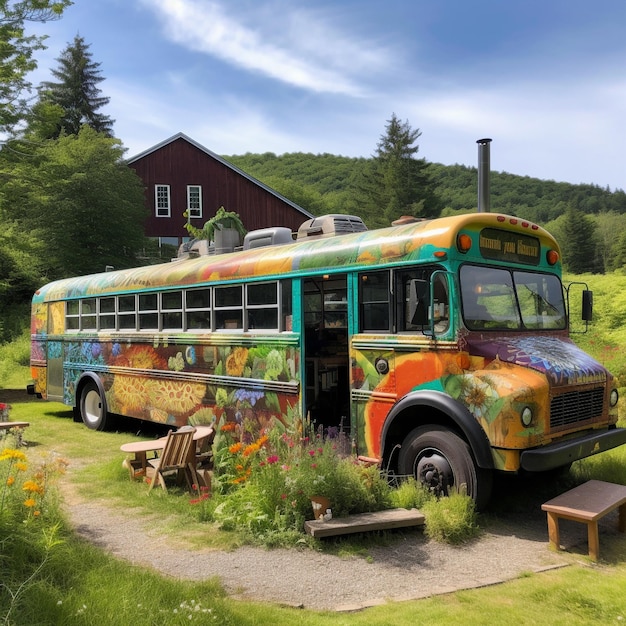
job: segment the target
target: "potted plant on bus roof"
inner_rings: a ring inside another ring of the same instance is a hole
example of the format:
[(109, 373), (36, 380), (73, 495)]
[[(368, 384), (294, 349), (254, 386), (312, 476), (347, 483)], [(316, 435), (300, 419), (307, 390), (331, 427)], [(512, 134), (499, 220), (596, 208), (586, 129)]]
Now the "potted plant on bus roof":
[[(232, 249), (242, 243), (243, 238), (247, 232), (238, 213), (231, 211), (226, 211), (222, 205), (217, 211), (215, 215), (205, 222), (204, 226), (200, 229), (194, 226), (188, 221), (185, 225), (186, 230), (197, 239), (204, 239), (215, 242), (216, 251), (227, 248)], [(183, 216), (188, 217), (187, 211)]]

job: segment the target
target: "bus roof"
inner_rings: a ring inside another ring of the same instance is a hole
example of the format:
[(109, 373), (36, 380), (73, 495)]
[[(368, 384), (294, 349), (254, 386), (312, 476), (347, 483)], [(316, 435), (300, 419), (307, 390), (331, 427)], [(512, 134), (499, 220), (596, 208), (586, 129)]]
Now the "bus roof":
[(325, 238), (313, 238), (282, 245), (276, 245), (217, 255), (209, 255), (154, 265), (68, 278), (49, 283), (36, 292), (33, 301), (50, 301), (111, 293), (119, 293), (251, 278), (268, 279), (312, 273), (320, 273), (398, 264), (408, 261), (441, 262), (433, 253), (445, 250), (449, 260), (459, 254), (456, 249), (456, 237), (462, 231), (476, 237), (483, 228), (503, 229), (538, 238), (543, 246), (558, 249), (558, 245), (549, 233), (535, 224), (513, 217), (495, 213), (472, 213), (464, 215), (425, 220), (379, 229)]

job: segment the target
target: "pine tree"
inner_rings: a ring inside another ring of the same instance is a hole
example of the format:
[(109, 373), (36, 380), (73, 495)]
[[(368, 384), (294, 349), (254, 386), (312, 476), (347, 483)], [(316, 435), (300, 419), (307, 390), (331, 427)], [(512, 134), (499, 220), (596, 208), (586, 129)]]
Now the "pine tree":
[(420, 129), (412, 129), (408, 122), (401, 122), (394, 113), (387, 123), (386, 131), (378, 143), (366, 185), (370, 191), (370, 199), (377, 207), (383, 225), (388, 225), (394, 220), (404, 215), (419, 217), (433, 217), (438, 216), (441, 208), (440, 203), (434, 191), (434, 185), (428, 170), (429, 165), (425, 160), (415, 158), (420, 147), (415, 143), (421, 135)]
[(58, 121), (56, 131), (48, 138), (57, 138), (61, 133), (77, 135), (82, 125), (86, 124), (109, 137), (113, 137), (112, 130), (114, 120), (97, 111), (109, 102), (109, 98), (101, 96), (101, 92), (97, 85), (104, 79), (100, 74), (100, 63), (93, 62), (89, 47), (81, 36), (77, 35), (74, 40), (62, 53), (58, 59), (59, 67), (51, 72), (58, 82), (44, 82), (40, 87), (40, 99), (42, 103), (57, 105), (63, 110), (62, 118)]
[(596, 225), (585, 213), (571, 205), (565, 214), (563, 221), (562, 235), (560, 241), (563, 258), (563, 263), (568, 272), (577, 274), (596, 271), (598, 267), (596, 259)]

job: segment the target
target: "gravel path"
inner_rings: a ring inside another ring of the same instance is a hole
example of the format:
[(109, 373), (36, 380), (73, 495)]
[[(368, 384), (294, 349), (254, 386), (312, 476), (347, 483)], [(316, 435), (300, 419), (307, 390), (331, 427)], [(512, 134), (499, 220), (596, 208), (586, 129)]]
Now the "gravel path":
[[(243, 547), (230, 552), (181, 548), (180, 537), (166, 538), (150, 530), (149, 519), (109, 506), (105, 502), (81, 501), (72, 487), (64, 480), (65, 506), (72, 524), (81, 536), (118, 557), (176, 578), (198, 580), (218, 577), (230, 596), (314, 609), (353, 610), (386, 602), (421, 598), (458, 590), (494, 584), (514, 578), (525, 572), (537, 572), (566, 565), (577, 556), (563, 552), (557, 553), (548, 550), (546, 520), (541, 514), (521, 526), (505, 522), (490, 525), (490, 529), (475, 541), (457, 548), (428, 540), (421, 531), (401, 532), (391, 545), (370, 549), (368, 559), (357, 557), (344, 558), (310, 550), (268, 550), (252, 547)], [(586, 547), (586, 536), (581, 525), (581, 533), (574, 536), (575, 545), (581, 544), (584, 555)]]

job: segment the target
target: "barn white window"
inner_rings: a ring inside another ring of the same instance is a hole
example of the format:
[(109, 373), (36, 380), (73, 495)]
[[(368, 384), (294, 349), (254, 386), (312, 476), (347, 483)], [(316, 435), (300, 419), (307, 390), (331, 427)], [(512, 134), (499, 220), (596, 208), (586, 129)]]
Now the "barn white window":
[(170, 217), (171, 213), (170, 186), (168, 185), (155, 185), (155, 197), (156, 217)]
[(202, 218), (202, 202), (201, 185), (187, 185), (187, 213), (190, 218)]

